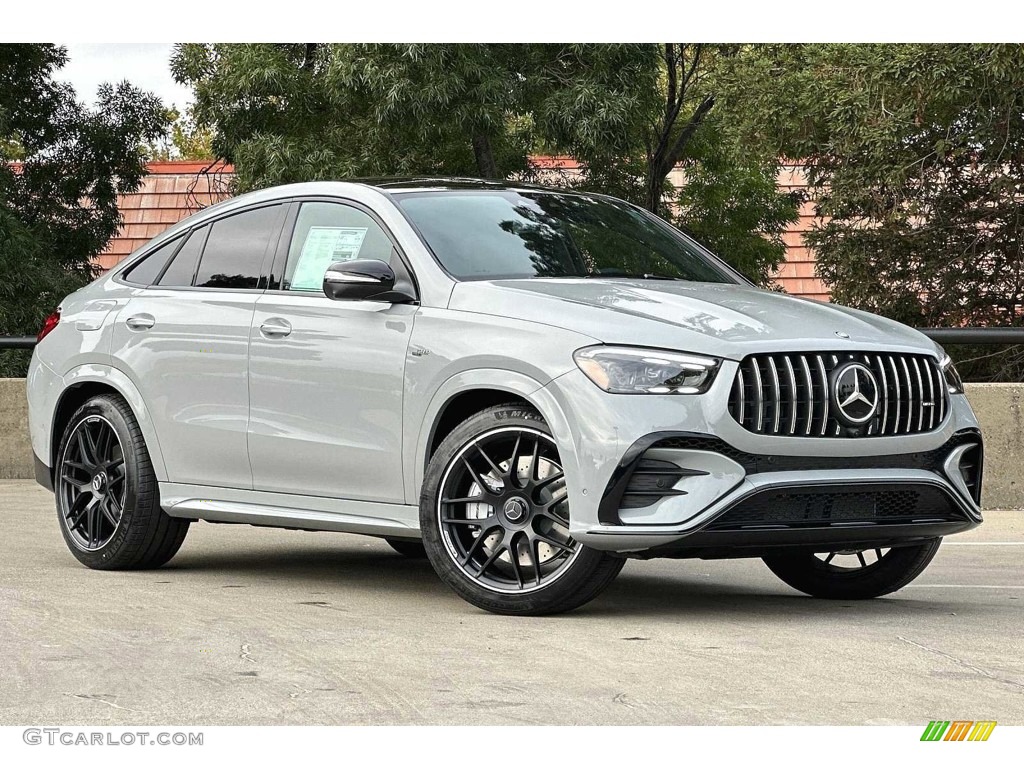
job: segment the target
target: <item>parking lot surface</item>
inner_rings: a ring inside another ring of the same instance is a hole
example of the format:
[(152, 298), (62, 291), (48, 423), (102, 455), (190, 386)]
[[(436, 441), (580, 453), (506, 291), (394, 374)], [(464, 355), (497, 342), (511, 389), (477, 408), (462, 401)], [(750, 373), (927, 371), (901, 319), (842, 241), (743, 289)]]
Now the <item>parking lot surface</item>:
[(1024, 725), (1024, 512), (990, 512), (981, 528), (946, 541), (932, 565), (913, 585), (890, 597), (866, 602), (827, 602), (804, 597), (780, 583), (759, 560), (630, 562), (608, 592), (576, 613), (550, 618), (510, 618), (486, 614), (461, 601), (437, 580), (426, 561), (405, 560), (375, 538), (194, 523), (180, 553), (162, 570), (143, 572), (94, 572), (78, 564), (60, 538), (51, 495), (28, 481), (0, 483), (0, 724), (922, 724), (934, 719), (993, 720)]

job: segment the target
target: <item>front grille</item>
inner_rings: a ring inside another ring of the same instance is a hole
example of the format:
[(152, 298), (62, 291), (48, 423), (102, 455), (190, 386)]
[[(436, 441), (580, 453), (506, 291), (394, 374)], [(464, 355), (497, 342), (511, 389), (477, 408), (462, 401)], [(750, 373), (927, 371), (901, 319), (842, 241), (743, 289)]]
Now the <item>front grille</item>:
[[(729, 410), (733, 418), (748, 431), (766, 435), (812, 437), (856, 437), (903, 435), (933, 431), (943, 422), (949, 406), (946, 386), (941, 372), (934, 358), (924, 355), (840, 352), (836, 353), (795, 353), (751, 355), (741, 362), (730, 393)], [(849, 361), (861, 363), (871, 371), (877, 384), (878, 406), (874, 416), (865, 424), (853, 426), (840, 420), (832, 394), (831, 373)]]
[(789, 528), (841, 526), (855, 524), (894, 525), (938, 521), (957, 521), (965, 518), (951, 503), (948, 496), (939, 489), (924, 485), (900, 487), (891, 486), (875, 490), (851, 487), (816, 488), (763, 491), (739, 503), (708, 525), (705, 530), (741, 530), (755, 528)]

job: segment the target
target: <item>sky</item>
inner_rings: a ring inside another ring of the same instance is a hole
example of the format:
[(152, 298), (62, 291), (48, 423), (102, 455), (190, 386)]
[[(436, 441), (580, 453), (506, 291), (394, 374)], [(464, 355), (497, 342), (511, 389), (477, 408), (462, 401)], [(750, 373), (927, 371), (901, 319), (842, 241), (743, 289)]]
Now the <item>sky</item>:
[(172, 50), (172, 44), (148, 44), (125, 43), (121, 44), (66, 44), (70, 60), (67, 66), (56, 73), (56, 79), (70, 82), (75, 89), (79, 99), (90, 105), (94, 103), (98, 86), (105, 82), (115, 83), (125, 80), (144, 90), (154, 92), (168, 107), (175, 106), (182, 110), (192, 101), (190, 90), (174, 81), (169, 68), (169, 60)]

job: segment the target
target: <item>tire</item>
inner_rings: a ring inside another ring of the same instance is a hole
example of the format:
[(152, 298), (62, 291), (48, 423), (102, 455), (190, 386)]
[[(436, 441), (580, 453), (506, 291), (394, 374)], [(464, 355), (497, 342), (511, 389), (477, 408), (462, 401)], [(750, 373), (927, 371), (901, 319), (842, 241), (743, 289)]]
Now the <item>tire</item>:
[(422, 559), (426, 557), (426, 552), (424, 546), (421, 541), (406, 539), (387, 538), (386, 542), (390, 545), (393, 550), (407, 558), (414, 559)]
[[(797, 590), (817, 598), (852, 600), (875, 598), (901, 589), (922, 573), (939, 549), (941, 538), (937, 538), (918, 545), (891, 548), (886, 553), (881, 550), (862, 550), (861, 554), (853, 553), (863, 564), (864, 552), (880, 554), (875, 561), (861, 567), (843, 568), (826, 561), (812, 553), (805, 553), (765, 557), (764, 561), (768, 568), (785, 583)], [(840, 553), (830, 553), (832, 557)]]
[(55, 469), (55, 494), (59, 525), (68, 548), (80, 562), (92, 569), (105, 570), (149, 569), (159, 567), (171, 559), (183, 543), (191, 521), (169, 517), (160, 507), (158, 485), (139, 425), (129, 406), (119, 395), (105, 394), (91, 398), (74, 413), (62, 437)]
[(466, 420), (443, 440), (428, 465), (420, 500), (420, 525), (427, 556), (440, 578), (466, 601), (484, 610), (505, 615), (548, 615), (576, 609), (599, 595), (622, 569), (625, 560), (583, 546), (568, 536), (568, 501), (556, 445), (547, 426), (535, 409), (515, 404), (487, 408)]

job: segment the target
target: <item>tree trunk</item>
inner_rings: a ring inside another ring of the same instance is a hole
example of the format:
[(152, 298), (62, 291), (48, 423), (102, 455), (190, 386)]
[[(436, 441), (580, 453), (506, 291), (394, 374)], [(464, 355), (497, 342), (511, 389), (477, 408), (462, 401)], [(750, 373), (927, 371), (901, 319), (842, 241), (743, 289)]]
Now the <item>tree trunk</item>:
[(664, 182), (665, 178), (657, 167), (658, 161), (653, 159), (649, 164), (647, 179), (647, 186), (645, 204), (646, 209), (655, 214), (660, 216), (664, 189)]
[(671, 122), (666, 122), (662, 130), (658, 148), (649, 159), (647, 184), (646, 207), (649, 211), (659, 215), (662, 206), (664, 186), (669, 175), (680, 160), (686, 145), (693, 136), (715, 104), (714, 96), (707, 96), (701, 101), (688, 121), (674, 138), (670, 138), (676, 121), (674, 117)]
[(474, 132), (472, 139), (472, 144), (477, 166), (478, 172), (481, 178), (490, 179), (496, 179), (500, 178), (493, 152), (489, 136), (481, 132)]

